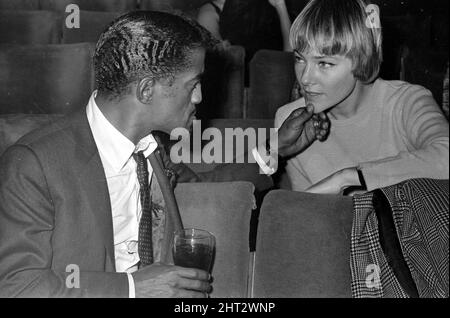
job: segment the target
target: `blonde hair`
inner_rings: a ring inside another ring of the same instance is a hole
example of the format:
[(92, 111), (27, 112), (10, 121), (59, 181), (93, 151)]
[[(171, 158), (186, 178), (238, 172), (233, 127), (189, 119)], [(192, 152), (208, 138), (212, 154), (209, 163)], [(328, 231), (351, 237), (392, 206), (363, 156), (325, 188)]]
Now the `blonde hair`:
[(311, 0), (305, 7), (293, 23), (290, 32), (290, 42), (293, 49), (302, 52), (314, 50), (323, 55), (344, 55), (352, 61), (353, 69), (353, 76), (363, 82), (371, 82), (377, 77), (382, 61), (382, 40), (381, 25), (370, 24), (368, 19), (372, 18), (366, 11), (368, 4), (361, 0)]

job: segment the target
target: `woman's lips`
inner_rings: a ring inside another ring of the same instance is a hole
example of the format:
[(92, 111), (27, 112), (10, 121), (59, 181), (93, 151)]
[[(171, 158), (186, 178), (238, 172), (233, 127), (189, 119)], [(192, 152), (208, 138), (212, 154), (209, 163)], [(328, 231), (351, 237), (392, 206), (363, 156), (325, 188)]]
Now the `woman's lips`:
[(322, 95), (322, 93), (313, 92), (305, 91), (304, 90), (304, 95), (308, 97), (314, 97)]

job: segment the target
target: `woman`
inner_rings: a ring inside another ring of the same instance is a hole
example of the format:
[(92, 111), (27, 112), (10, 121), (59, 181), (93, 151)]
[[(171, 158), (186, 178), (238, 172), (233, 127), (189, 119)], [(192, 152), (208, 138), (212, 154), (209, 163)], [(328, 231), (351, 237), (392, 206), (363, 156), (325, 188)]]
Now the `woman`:
[(382, 61), (381, 30), (378, 24), (379, 18), (374, 10), (361, 0), (311, 0), (296, 19), (291, 29), (290, 40), (295, 53), (295, 71), (304, 97), (279, 109), (276, 115), (275, 124), (278, 128), (292, 110), (310, 103), (314, 105), (315, 112), (326, 111), (331, 123), (328, 139), (322, 143), (313, 143), (308, 149), (289, 160), (286, 167), (293, 190), (337, 194), (352, 186), (362, 187), (369, 190), (395, 184), (410, 178), (426, 178), (449, 179), (449, 128), (448, 123), (428, 90), (422, 87), (399, 81), (386, 81), (376, 77)]

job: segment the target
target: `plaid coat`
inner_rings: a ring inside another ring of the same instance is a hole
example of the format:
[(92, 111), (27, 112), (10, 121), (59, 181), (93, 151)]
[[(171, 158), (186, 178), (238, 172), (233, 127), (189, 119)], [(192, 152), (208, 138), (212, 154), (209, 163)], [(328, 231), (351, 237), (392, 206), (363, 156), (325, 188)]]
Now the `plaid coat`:
[(393, 230), (400, 244), (401, 253), (407, 265), (405, 270), (410, 272), (405, 275), (404, 271), (396, 274), (388, 256), (380, 244), (380, 228), (374, 205), (374, 191), (354, 197), (354, 213), (351, 242), (351, 255), (352, 295), (357, 298), (366, 297), (408, 297), (412, 295), (407, 290), (405, 283), (399, 282), (399, 277), (411, 276), (419, 297), (449, 297), (449, 180), (421, 179), (412, 179), (398, 184), (380, 189), (388, 203), (393, 220)]

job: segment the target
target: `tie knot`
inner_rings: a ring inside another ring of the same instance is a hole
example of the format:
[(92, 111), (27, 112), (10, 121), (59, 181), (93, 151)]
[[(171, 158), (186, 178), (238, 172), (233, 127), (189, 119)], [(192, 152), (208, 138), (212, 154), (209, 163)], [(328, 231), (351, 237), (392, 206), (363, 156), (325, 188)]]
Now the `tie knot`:
[(143, 153), (143, 151), (139, 151), (132, 154), (133, 157), (136, 162), (136, 163), (140, 164), (139, 163), (144, 161), (146, 159)]

